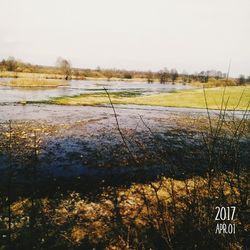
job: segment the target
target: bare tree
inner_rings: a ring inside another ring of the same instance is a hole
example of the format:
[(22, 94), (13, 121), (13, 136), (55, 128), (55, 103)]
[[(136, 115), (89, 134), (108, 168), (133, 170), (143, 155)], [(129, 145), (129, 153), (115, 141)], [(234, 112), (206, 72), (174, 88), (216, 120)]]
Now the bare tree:
[(147, 82), (149, 83), (153, 83), (154, 79), (153, 81), (153, 75), (152, 71), (148, 71), (147, 76)]
[(188, 74), (184, 69), (181, 74), (184, 86), (188, 81), (189, 75)]
[(168, 82), (169, 74), (169, 72), (167, 68), (165, 67), (164, 69), (159, 72), (159, 77), (160, 83), (162, 83), (163, 84)]
[(238, 81), (239, 85), (243, 85), (244, 84), (246, 80), (245, 81), (245, 76), (244, 75), (240, 75), (238, 79)]
[(113, 74), (112, 70), (105, 70), (105, 73), (104, 74), (107, 79), (107, 81), (110, 81), (113, 76)]
[(250, 83), (250, 76), (248, 76), (245, 82), (248, 84)]
[(70, 64), (69, 60), (67, 60), (63, 58), (59, 57), (57, 60), (56, 64), (57, 66), (60, 70), (63, 75), (64, 75), (65, 79), (66, 80), (72, 79), (71, 78), (72, 72), (71, 68), (71, 64)]
[(170, 75), (171, 78), (173, 85), (178, 77), (178, 71), (175, 69), (171, 69), (170, 74)]
[(14, 57), (9, 57), (5, 62), (6, 67), (7, 71), (16, 71), (17, 67), (17, 62)]

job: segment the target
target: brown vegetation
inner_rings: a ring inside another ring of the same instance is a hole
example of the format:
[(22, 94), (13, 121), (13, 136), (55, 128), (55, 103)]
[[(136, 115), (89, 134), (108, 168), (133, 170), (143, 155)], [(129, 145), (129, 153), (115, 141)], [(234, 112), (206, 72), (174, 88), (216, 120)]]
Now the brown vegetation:
[(107, 80), (137, 80), (146, 81), (150, 83), (157, 81), (161, 83), (171, 83), (173, 84), (178, 83), (182, 84), (203, 85), (207, 87), (226, 86), (242, 85), (250, 83), (250, 77), (246, 78), (241, 74), (238, 79), (231, 78), (227, 80), (227, 74), (213, 70), (202, 71), (194, 74), (189, 74), (186, 72), (180, 73), (175, 69), (168, 70), (167, 67), (157, 72), (152, 72), (128, 70), (110, 69), (102, 69), (99, 67), (92, 69), (72, 68), (69, 61), (60, 57), (57, 62), (55, 67), (49, 66), (33, 65), (29, 63), (24, 63), (15, 59), (14, 57), (9, 57), (9, 58), (0, 62), (0, 77), (40, 77), (52, 79), (93, 79), (97, 78)]

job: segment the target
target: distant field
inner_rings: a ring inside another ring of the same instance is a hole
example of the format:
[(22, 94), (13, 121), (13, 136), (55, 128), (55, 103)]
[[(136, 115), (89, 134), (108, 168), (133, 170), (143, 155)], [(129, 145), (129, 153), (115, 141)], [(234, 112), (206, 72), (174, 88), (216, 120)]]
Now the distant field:
[(16, 79), (9, 81), (11, 82), (6, 83), (6, 85), (16, 87), (56, 87), (61, 86), (68, 85), (68, 83), (64, 81), (55, 80), (37, 79), (29, 79), (19, 78), (21, 79)]
[[(125, 104), (148, 105), (154, 106), (175, 107), (200, 108), (206, 108), (206, 107), (203, 89), (195, 89), (193, 90), (182, 90), (174, 92), (151, 95), (140, 95), (140, 93), (132, 92), (124, 92), (110, 93), (110, 96), (114, 104)], [(77, 96), (69, 97), (63, 97), (51, 99), (50, 101), (45, 101), (46, 103), (64, 105), (99, 105), (108, 104), (109, 100), (105, 92), (94, 94), (85, 94)], [(230, 109), (244, 110), (248, 107), (250, 99), (250, 86), (243, 86), (239, 87), (226, 87), (224, 99), (226, 103), (228, 98), (227, 108)], [(221, 109), (221, 102), (224, 89), (223, 87), (218, 87), (216, 88), (210, 88), (205, 90), (206, 95), (207, 99), (208, 107), (212, 109)]]

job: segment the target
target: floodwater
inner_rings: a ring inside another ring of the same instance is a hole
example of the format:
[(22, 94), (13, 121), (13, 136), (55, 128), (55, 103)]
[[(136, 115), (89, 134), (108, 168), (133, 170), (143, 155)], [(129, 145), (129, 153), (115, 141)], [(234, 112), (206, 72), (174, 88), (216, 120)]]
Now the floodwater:
[(69, 85), (67, 86), (62, 86), (54, 88), (28, 88), (12, 87), (1, 84), (2, 83), (6, 83), (13, 79), (9, 78), (0, 78), (0, 103), (6, 103), (28, 101), (36, 101), (47, 100), (54, 97), (67, 96), (72, 96), (87, 93), (97, 93), (103, 91), (103, 87), (107, 88), (110, 92), (125, 91), (130, 91), (137, 92), (143, 94), (152, 94), (166, 92), (170, 92), (181, 89), (187, 89), (191, 87), (189, 86), (177, 84), (175, 85), (169, 84), (164, 84), (156, 83), (150, 84), (143, 82), (135, 82), (117, 81), (89, 80), (74, 80), (68, 81)]
[[(21, 124), (26, 121), (32, 127), (34, 126), (39, 128), (53, 125), (56, 131), (51, 134), (47, 134), (43, 132), (38, 132), (38, 137), (42, 139), (41, 152), (39, 157), (40, 167), (50, 175), (57, 177), (62, 176), (67, 177), (72, 176), (87, 175), (103, 177), (107, 175), (123, 174), (137, 170), (133, 165), (129, 166), (125, 166), (121, 165), (124, 159), (130, 159), (126, 151), (122, 151), (123, 145), (117, 126), (113, 111), (108, 105), (99, 107), (73, 106), (66, 106), (38, 104), (27, 105), (14, 104), (0, 105), (0, 123), (4, 123), (9, 120), (13, 121), (13, 128), (15, 128), (15, 124)], [(156, 152), (155, 143), (150, 136), (148, 129), (143, 123), (141, 119), (151, 128), (154, 133), (161, 134), (163, 138), (168, 138), (167, 143), (173, 147), (180, 144), (178, 140), (173, 144), (173, 135), (166, 135), (161, 133), (177, 129), (179, 120), (185, 121), (189, 116), (189, 120), (204, 114), (204, 110), (199, 111), (190, 109), (184, 110), (172, 108), (139, 106), (131, 105), (115, 105), (121, 131), (132, 141), (135, 139), (140, 140), (150, 148), (149, 152)], [(154, 168), (154, 174), (163, 167), (157, 159), (152, 162), (144, 164), (145, 168)], [(187, 144), (194, 144), (194, 135), (187, 139)], [(136, 147), (139, 155), (144, 153), (137, 147)], [(132, 142), (134, 148), (137, 145)], [(4, 163), (1, 168), (5, 168)], [(175, 154), (171, 157), (176, 158)]]
[[(113, 111), (109, 105), (97, 106), (99, 107), (91, 106), (68, 106), (40, 104), (30, 104), (26, 105), (14, 104), (6, 104), (4, 105), (0, 105), (0, 122), (5, 122), (9, 120), (18, 121), (41, 121), (47, 122), (51, 124), (66, 123), (73, 123), (83, 119), (94, 119), (108, 115), (112, 115)], [(167, 116), (167, 114), (184, 115), (188, 115), (193, 117), (194, 119), (203, 116), (207, 116), (207, 112), (206, 109), (185, 108), (165, 107), (156, 106), (130, 105), (115, 105), (115, 108), (118, 114), (122, 114), (126, 117), (124, 121), (127, 126), (130, 120), (134, 120), (133, 114), (138, 117), (140, 116), (149, 117), (153, 114), (157, 118), (163, 118)], [(244, 115), (244, 111), (235, 111), (234, 114), (235, 117), (241, 119)], [(219, 115), (220, 111), (218, 110), (210, 110), (210, 115)], [(227, 113), (229, 116), (232, 112), (228, 111)]]
[[(54, 126), (56, 131), (48, 135), (43, 132), (38, 132), (39, 138), (42, 138), (41, 152), (40, 159), (41, 169), (48, 171), (49, 175), (66, 177), (71, 176), (88, 175), (101, 177), (108, 175), (124, 174), (127, 172), (136, 170), (136, 168), (120, 165), (124, 157), (128, 158), (127, 152), (119, 152), (123, 144), (117, 128), (116, 120), (112, 109), (109, 105), (105, 106), (92, 107), (82, 106), (68, 106), (37, 104), (19, 105), (21, 104), (6, 104), (0, 106), (0, 123), (5, 125), (8, 120), (13, 120), (13, 127), (24, 122), (32, 127), (34, 126), (40, 128), (48, 126)], [(178, 173), (189, 171), (189, 167), (190, 161), (193, 168), (197, 165), (196, 171), (202, 170), (202, 158), (204, 154), (196, 149), (201, 143), (202, 139), (199, 131), (200, 123), (199, 119), (206, 116), (206, 110), (198, 109), (157, 107), (128, 105), (115, 105), (118, 120), (120, 128), (124, 134), (132, 143), (131, 147), (135, 149), (138, 155), (145, 154), (145, 149), (138, 149), (136, 142), (140, 141), (142, 144), (147, 146), (147, 156), (150, 153), (157, 154), (159, 144), (164, 148), (164, 152), (171, 152), (170, 156), (166, 153), (166, 157), (179, 166)], [(144, 166), (149, 169), (155, 169), (152, 173), (156, 174), (163, 169), (168, 169), (170, 165), (166, 167), (165, 163), (159, 163), (159, 159), (152, 156), (150, 163), (145, 162)], [(219, 111), (211, 111), (211, 115), (215, 116), (219, 114)], [(148, 126), (152, 132), (154, 136), (149, 131)], [(237, 112), (240, 118), (241, 113)], [(160, 155), (163, 160), (164, 155)], [(205, 119), (204, 124), (208, 123)]]
[[(98, 81), (80, 81), (71, 80), (68, 86), (55, 88), (37, 89), (8, 87), (0, 84), (0, 123), (6, 125), (7, 121), (12, 120), (14, 124), (21, 124), (27, 122), (29, 126), (40, 128), (54, 126), (56, 131), (51, 134), (41, 133), (37, 135), (42, 139), (41, 152), (39, 159), (40, 168), (54, 176), (62, 176), (97, 175), (102, 177), (107, 175), (116, 176), (118, 172), (122, 174), (132, 171), (132, 167), (123, 166), (124, 158), (129, 159), (129, 153), (121, 151), (124, 146), (119, 133), (113, 111), (109, 104), (97, 107), (75, 106), (68, 106), (37, 104), (22, 105), (17, 103), (21, 101), (33, 101), (46, 100), (53, 97), (76, 95), (84, 93), (95, 93), (103, 90), (103, 86), (110, 91), (137, 91), (143, 94), (147, 94), (167, 92), (189, 88), (188, 86), (156, 83), (150, 84), (140, 82)], [(196, 171), (202, 169), (203, 155), (199, 148), (202, 140), (199, 130), (200, 118), (208, 116), (205, 109), (176, 108), (151, 106), (125, 105), (115, 105), (120, 128), (131, 144), (137, 155), (145, 159), (143, 166), (148, 169), (150, 173), (159, 174), (156, 170), (169, 169), (171, 165), (178, 166), (178, 174), (189, 170), (190, 164), (193, 168), (197, 165)], [(157, 152), (159, 145), (164, 148), (164, 152), (171, 152), (166, 155), (168, 163), (159, 163), (158, 154), (163, 158), (161, 151)], [(243, 112), (238, 111), (233, 114), (238, 118), (243, 117)], [(0, 170), (5, 168), (0, 154)], [(212, 116), (217, 116), (219, 111), (209, 111)], [(0, 79), (2, 83), (11, 79)], [(148, 147), (145, 158), (145, 144)], [(140, 148), (138, 142), (144, 147)], [(150, 156), (150, 161), (146, 160)], [(152, 153), (156, 155), (149, 156)], [(151, 133), (153, 130), (153, 138)]]

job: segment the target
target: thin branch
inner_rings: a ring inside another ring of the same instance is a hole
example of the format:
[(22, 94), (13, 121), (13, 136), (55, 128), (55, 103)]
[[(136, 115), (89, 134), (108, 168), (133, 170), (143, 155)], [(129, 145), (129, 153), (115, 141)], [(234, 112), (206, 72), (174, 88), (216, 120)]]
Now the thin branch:
[(119, 123), (117, 114), (112, 101), (110, 95), (108, 91), (104, 86), (103, 88), (107, 95), (111, 106), (115, 117), (117, 128), (122, 139), (123, 143), (125, 146), (129, 154), (136, 165), (140, 165), (138, 161), (136, 159), (127, 142), (126, 141), (126, 140), (121, 130)]

